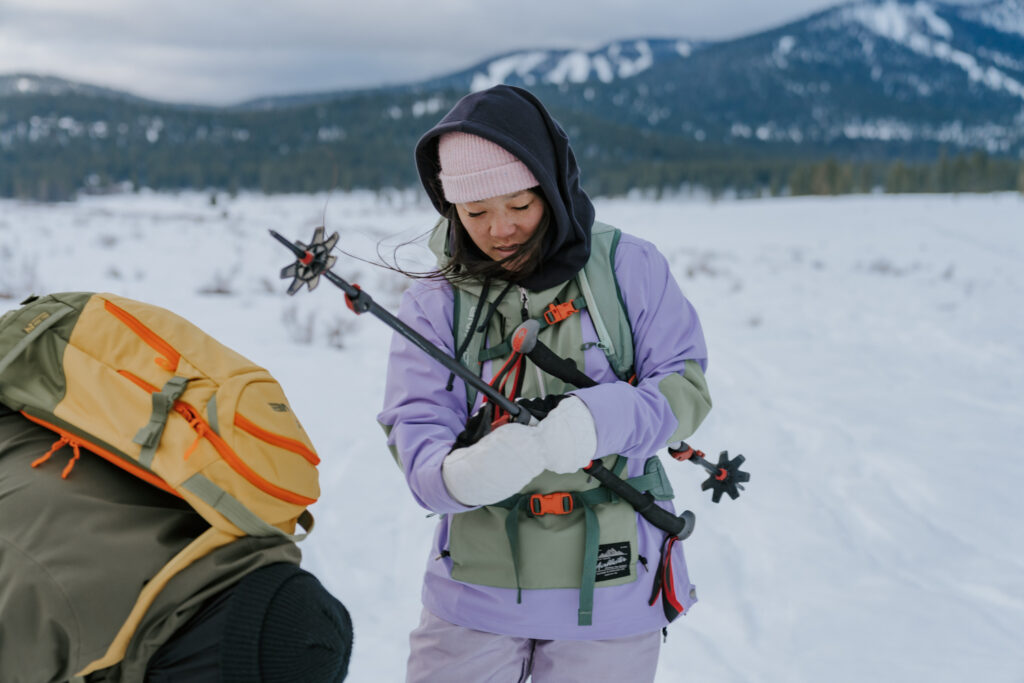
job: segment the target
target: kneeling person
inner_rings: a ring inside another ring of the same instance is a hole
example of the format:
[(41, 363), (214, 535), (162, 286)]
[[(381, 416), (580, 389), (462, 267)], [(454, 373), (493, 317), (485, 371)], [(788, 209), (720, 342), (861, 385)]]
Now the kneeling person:
[[(190, 505), (96, 457), (81, 458), (70, 477), (61, 479), (61, 466), (54, 462), (31, 466), (53, 444), (54, 434), (0, 405), (0, 680), (11, 683), (72, 680), (75, 673), (104, 654), (147, 581), (172, 557), (209, 526)], [(220, 548), (183, 570), (159, 593), (130, 642), (124, 659), (114, 666), (91, 674), (86, 681), (249, 681), (343, 681), (353, 638), (348, 612), (311, 574), (299, 568), (299, 548), (285, 537), (245, 537)]]

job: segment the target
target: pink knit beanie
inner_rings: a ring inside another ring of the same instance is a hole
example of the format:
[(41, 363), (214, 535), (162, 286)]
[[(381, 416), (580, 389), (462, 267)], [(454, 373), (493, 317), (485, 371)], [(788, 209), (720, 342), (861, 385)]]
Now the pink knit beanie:
[(479, 136), (461, 132), (452, 132), (441, 135), (438, 144), (438, 151), (441, 168), (439, 175), (445, 198), (449, 203), (460, 203), (478, 201), (531, 188), (540, 185), (530, 170), (512, 154), (502, 147)]

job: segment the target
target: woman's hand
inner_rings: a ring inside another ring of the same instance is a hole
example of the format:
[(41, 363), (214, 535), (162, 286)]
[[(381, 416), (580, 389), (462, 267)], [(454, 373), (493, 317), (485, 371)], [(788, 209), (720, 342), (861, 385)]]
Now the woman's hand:
[(492, 431), (472, 445), (455, 449), (445, 457), (442, 466), (442, 474), (446, 488), (453, 498), (465, 505), (472, 506), (496, 503), (516, 493), (545, 469), (546, 463), (538, 448), (537, 439), (537, 427), (513, 423), (509, 423)]
[(595, 458), (597, 445), (595, 424), (592, 415), (584, 402), (576, 396), (570, 395), (559, 402), (537, 426), (535, 430), (540, 449), (545, 461), (545, 469), (558, 473), (572, 473), (588, 465)]
[(511, 422), (489, 433), (474, 444), (453, 450), (444, 460), (442, 467), (444, 483), (452, 497), (464, 505), (484, 505), (498, 502), (518, 492), (544, 470), (560, 473), (572, 473), (589, 464), (596, 454), (596, 429), (592, 416), (583, 401), (573, 395), (562, 400), (536, 427)]

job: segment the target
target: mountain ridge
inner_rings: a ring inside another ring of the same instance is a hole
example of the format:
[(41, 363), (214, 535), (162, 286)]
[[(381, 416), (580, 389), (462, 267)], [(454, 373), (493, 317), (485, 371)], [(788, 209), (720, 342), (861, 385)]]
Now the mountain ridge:
[[(335, 181), (343, 186), (407, 186), (417, 183), (410, 151), (420, 135), (464, 94), (501, 82), (530, 88), (548, 106), (572, 138), (578, 155), (604, 189), (704, 181), (720, 165), (756, 167), (759, 184), (786, 165), (830, 158), (851, 163), (934, 160), (945, 154), (983, 153), (1010, 159), (1024, 159), (1024, 0), (999, 0), (968, 6), (922, 0), (861, 0), (836, 6), (773, 28), (724, 41), (696, 41), (680, 37), (635, 37), (588, 49), (520, 50), (498, 54), (459, 70), (409, 84), (265, 97), (220, 107), (154, 101), (101, 87), (23, 74), (0, 77), (0, 151), (19, 165), (0, 173), (0, 194), (18, 193), (15, 184), (47, 182), (74, 173), (63, 184), (82, 184), (91, 176), (161, 186), (169, 184), (318, 189)], [(60, 168), (71, 153), (81, 161), (70, 170)]]

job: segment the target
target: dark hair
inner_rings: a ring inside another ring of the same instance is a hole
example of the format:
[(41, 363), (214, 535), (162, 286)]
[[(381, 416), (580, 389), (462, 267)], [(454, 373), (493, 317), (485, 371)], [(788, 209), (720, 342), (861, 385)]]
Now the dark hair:
[[(511, 255), (498, 261), (492, 259), (481, 251), (475, 244), (462, 223), (454, 204), (449, 204), (443, 216), (448, 222), (446, 253), (450, 251), (448, 263), (442, 267), (426, 271), (410, 271), (398, 265), (397, 255), (400, 250), (430, 235), (433, 229), (399, 244), (391, 250), (390, 258), (383, 253), (383, 239), (377, 245), (377, 262), (349, 252), (335, 245), (335, 250), (353, 259), (398, 273), (413, 279), (446, 279), (454, 283), (472, 280), (500, 279), (512, 283), (520, 282), (539, 269), (543, 261), (552, 221), (549, 205), (539, 186), (527, 189), (542, 201), (543, 214), (534, 233)], [(522, 266), (514, 270), (507, 270), (503, 264), (515, 262), (523, 259)]]
[[(383, 251), (383, 240), (377, 244), (378, 261), (372, 261), (346, 251), (336, 246), (336, 250), (352, 258), (377, 267), (381, 267), (414, 279), (447, 279), (452, 282), (475, 280), (499, 279), (513, 283), (519, 282), (538, 270), (542, 263), (552, 218), (549, 205), (540, 188), (540, 186), (527, 189), (542, 201), (543, 214), (536, 230), (513, 254), (497, 262), (481, 251), (472, 240), (460, 219), (455, 205), (449, 204), (443, 216), (448, 222), (448, 230), (446, 252), (450, 252), (448, 263), (442, 267), (426, 271), (410, 271), (399, 266), (397, 256), (400, 250), (430, 235), (434, 229), (399, 244), (391, 250), (390, 259)], [(507, 270), (503, 264), (515, 262), (523, 258), (522, 266), (514, 270)]]

